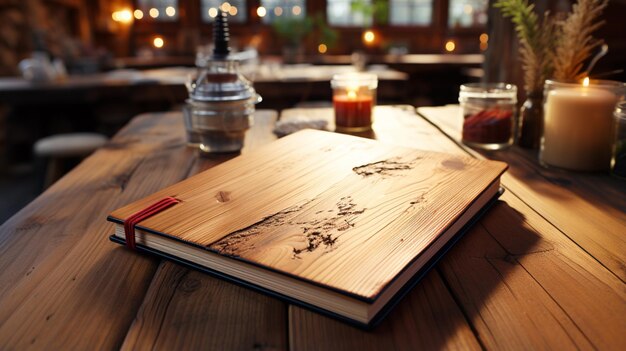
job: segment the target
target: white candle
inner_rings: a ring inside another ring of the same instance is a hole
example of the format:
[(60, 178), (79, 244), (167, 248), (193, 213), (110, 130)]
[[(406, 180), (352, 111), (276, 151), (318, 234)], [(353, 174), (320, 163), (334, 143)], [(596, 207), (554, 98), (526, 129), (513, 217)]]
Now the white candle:
[(544, 111), (544, 129), (541, 154), (541, 161), (546, 164), (566, 169), (584, 171), (597, 171), (608, 170), (610, 166), (612, 131), (612, 112), (619, 98), (613, 92), (592, 86), (582, 86), (576, 87), (557, 87), (547, 93)]

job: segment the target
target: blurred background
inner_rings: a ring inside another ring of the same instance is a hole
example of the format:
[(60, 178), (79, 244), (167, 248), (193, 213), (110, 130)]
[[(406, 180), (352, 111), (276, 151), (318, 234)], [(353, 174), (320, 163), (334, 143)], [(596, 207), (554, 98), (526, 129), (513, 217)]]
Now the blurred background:
[[(233, 52), (242, 62), (242, 69), (265, 100), (256, 108), (279, 110), (296, 106), (330, 106), (331, 91), (329, 81), (333, 74), (354, 70), (374, 71), (379, 77), (379, 104), (443, 105), (457, 102), (459, 84), (475, 81), (504, 81), (523, 86), (517, 51), (517, 40), (509, 20), (502, 17), (489, 0), (197, 0), (0, 0), (0, 224), (46, 187), (49, 164), (44, 162), (47, 144), (37, 146), (37, 142), (50, 136), (69, 133), (94, 133), (105, 138), (112, 136), (134, 116), (144, 112), (179, 110), (187, 97), (186, 83), (195, 73), (195, 67), (211, 50), (211, 24), (220, 9), (228, 14)], [(612, 0), (604, 13), (605, 23), (596, 34), (608, 44), (609, 52), (595, 66), (596, 77), (625, 81), (626, 51), (624, 16), (626, 12), (626, 0)], [(573, 1), (566, 0), (535, 1), (537, 12), (550, 11), (554, 13), (571, 9)], [(60, 168), (61, 174), (81, 159), (77, 159)], [(518, 101), (523, 101), (525, 92), (520, 88)]]

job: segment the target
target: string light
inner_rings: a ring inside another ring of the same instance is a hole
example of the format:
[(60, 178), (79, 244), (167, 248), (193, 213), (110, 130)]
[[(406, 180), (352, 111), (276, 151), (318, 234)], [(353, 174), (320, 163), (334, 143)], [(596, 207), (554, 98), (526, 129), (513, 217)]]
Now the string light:
[(112, 17), (113, 21), (124, 23), (128, 23), (132, 22), (133, 18), (133, 14), (129, 9), (126, 9), (122, 10), (113, 12)]
[(217, 8), (211, 8), (208, 10), (208, 14), (211, 18), (215, 18), (217, 16), (218, 12)]
[(318, 52), (322, 54), (323, 54), (327, 52), (327, 47), (324, 43), (318, 45)]
[(161, 37), (155, 37), (153, 40), (153, 46), (156, 48), (162, 48), (164, 45), (165, 44), (163, 38)]
[(363, 33), (363, 41), (367, 44), (371, 44), (375, 41), (376, 37), (374, 32), (370, 30), (368, 30)]
[(456, 46), (455, 42), (451, 40), (448, 40), (445, 44), (445, 50), (449, 52), (453, 52), (455, 50)]
[(482, 33), (479, 37), (480, 45), (480, 49), (481, 51), (485, 51), (488, 47), (488, 43), (489, 37), (487, 33)]
[(263, 17), (267, 14), (267, 10), (263, 6), (259, 6), (256, 11), (256, 12), (259, 17)]
[(133, 14), (134, 14), (134, 16), (137, 20), (141, 20), (142, 19), (144, 15), (142, 11), (138, 9), (136, 10), (135, 10)]
[(228, 12), (231, 16), (233, 16), (237, 15), (238, 11), (237, 7), (233, 6), (231, 6)]
[(149, 11), (149, 15), (153, 18), (157, 18), (159, 15), (159, 10), (155, 8), (151, 8)]
[(293, 15), (297, 16), (301, 14), (302, 10), (300, 6), (294, 6), (292, 9), (292, 11)]
[(280, 8), (279, 6), (274, 8), (274, 14), (277, 16), (281, 16), (283, 14), (283, 10), (281, 6)]
[(166, 15), (170, 17), (171, 17), (175, 16), (176, 12), (176, 9), (174, 7), (170, 6), (168, 6), (165, 11)]
[(231, 4), (227, 2), (223, 2), (221, 6), (221, 10), (225, 12), (229, 12), (231, 7)]

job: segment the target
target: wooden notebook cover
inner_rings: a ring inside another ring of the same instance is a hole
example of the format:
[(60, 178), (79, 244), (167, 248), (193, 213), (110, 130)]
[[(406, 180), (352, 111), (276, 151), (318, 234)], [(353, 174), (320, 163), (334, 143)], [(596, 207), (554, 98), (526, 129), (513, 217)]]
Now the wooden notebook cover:
[(367, 301), (373, 301), (389, 282), (457, 219), (472, 202), (506, 170), (507, 164), (388, 145), (372, 140), (328, 132), (306, 130), (281, 139), (257, 151), (235, 158), (115, 211), (109, 217), (115, 221), (120, 221), (166, 196), (173, 196), (182, 202), (140, 223), (138, 227), (164, 234), (223, 255), (233, 257), (324, 286)]

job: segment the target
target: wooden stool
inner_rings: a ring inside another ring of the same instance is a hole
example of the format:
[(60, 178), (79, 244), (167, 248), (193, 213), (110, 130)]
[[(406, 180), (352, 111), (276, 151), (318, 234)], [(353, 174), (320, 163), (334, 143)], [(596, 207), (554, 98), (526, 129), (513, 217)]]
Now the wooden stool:
[(104, 135), (93, 133), (70, 133), (66, 134), (58, 134), (46, 137), (41, 139), (36, 142), (33, 149), (37, 160), (39, 170), (44, 176), (42, 180), (42, 189), (45, 189), (59, 179), (75, 165), (107, 142), (108, 138)]

